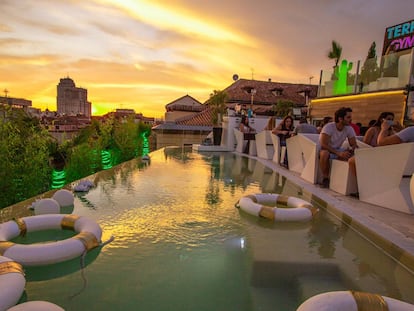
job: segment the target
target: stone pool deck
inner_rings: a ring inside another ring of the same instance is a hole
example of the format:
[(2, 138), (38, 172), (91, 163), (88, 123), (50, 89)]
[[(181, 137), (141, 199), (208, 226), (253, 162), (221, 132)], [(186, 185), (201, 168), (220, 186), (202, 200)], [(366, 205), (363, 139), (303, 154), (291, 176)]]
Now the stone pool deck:
[(304, 196), (310, 198), (347, 223), (360, 233), (385, 250), (412, 271), (414, 271), (414, 215), (404, 213), (362, 202), (355, 198), (337, 193), (329, 189), (325, 189), (301, 179), (298, 174), (278, 165), (274, 161), (252, 157), (263, 164), (286, 178), (303, 189)]

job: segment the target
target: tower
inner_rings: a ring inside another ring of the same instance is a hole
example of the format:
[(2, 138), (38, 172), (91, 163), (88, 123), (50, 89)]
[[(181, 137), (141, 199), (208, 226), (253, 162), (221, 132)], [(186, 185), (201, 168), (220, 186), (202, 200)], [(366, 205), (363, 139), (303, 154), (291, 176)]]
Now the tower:
[(83, 88), (76, 87), (74, 82), (71, 78), (67, 77), (65, 78), (61, 78), (59, 83), (57, 86), (57, 112), (61, 114), (72, 115), (76, 115), (81, 114), (87, 117), (91, 117), (91, 103), (87, 99), (87, 90)]

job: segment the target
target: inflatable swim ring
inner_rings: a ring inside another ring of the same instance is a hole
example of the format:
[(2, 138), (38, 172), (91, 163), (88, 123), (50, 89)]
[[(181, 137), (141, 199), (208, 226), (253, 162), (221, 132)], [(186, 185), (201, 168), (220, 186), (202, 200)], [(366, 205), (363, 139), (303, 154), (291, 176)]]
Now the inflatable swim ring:
[[(308, 202), (299, 198), (276, 194), (258, 194), (248, 195), (241, 198), (236, 206), (245, 212), (252, 215), (267, 218), (276, 221), (309, 221), (318, 211), (318, 209)], [(277, 205), (282, 206), (284, 207), (277, 207)]]

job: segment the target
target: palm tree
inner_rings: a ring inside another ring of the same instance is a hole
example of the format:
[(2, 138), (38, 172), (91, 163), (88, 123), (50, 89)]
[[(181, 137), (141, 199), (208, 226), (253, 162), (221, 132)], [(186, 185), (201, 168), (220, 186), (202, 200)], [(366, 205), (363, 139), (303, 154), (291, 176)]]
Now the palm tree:
[(331, 59), (335, 60), (335, 66), (333, 67), (337, 67), (342, 53), (342, 46), (334, 40), (332, 42), (332, 48), (328, 53), (328, 58)]
[(228, 96), (226, 92), (218, 90), (214, 90), (212, 94), (210, 94), (210, 97), (208, 101), (208, 105), (212, 108), (212, 122), (214, 126), (218, 126), (221, 125), (221, 118), (224, 113), (225, 113), (226, 109), (226, 103)]
[(220, 145), (221, 143), (222, 130), (221, 123), (223, 114), (226, 112), (226, 103), (228, 96), (226, 92), (218, 90), (214, 90), (209, 99), (207, 103), (212, 110), (213, 135), (213, 141), (214, 145)]
[(379, 68), (377, 62), (376, 48), (376, 44), (377, 43), (373, 42), (370, 47), (366, 58), (361, 70), (360, 77), (360, 83), (362, 83), (361, 87), (364, 85), (368, 85), (371, 81), (375, 81), (379, 76)]

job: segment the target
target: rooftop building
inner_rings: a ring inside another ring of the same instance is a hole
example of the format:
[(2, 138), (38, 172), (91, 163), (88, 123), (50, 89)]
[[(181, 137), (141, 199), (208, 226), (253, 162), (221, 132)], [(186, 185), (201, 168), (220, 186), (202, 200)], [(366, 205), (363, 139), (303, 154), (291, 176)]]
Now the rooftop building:
[(74, 115), (82, 114), (83, 115), (90, 118), (91, 116), (91, 104), (87, 98), (87, 90), (83, 88), (76, 87), (74, 82), (71, 78), (67, 77), (66, 78), (62, 78), (57, 86), (57, 111), (59, 114)]

